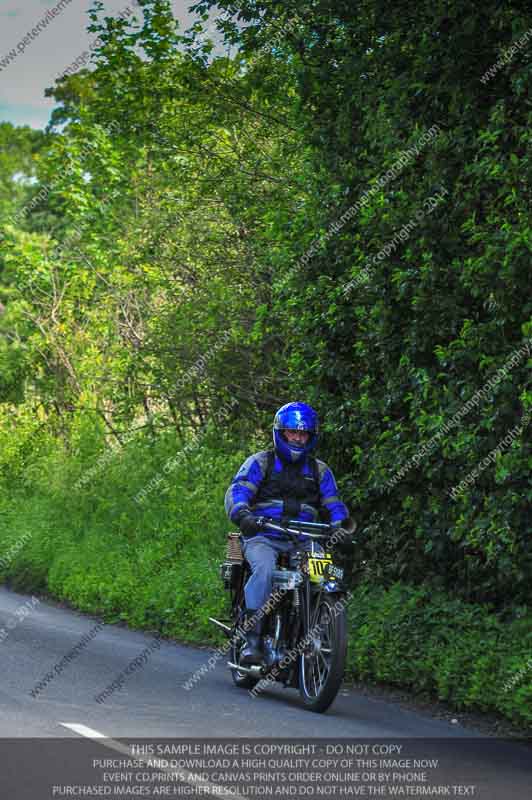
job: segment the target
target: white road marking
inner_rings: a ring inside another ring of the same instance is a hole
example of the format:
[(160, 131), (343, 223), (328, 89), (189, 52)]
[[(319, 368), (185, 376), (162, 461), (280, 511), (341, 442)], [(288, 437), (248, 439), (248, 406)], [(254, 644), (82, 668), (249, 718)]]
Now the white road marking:
[[(98, 731), (81, 724), (60, 722), (59, 724), (64, 727), (71, 730), (79, 735), (92, 740), (97, 741), (104, 746), (114, 750), (133, 759), (140, 761), (148, 762), (151, 757), (145, 756), (133, 755), (130, 748)], [(220, 794), (220, 786), (198, 778), (195, 773), (174, 769), (161, 767), (157, 767), (157, 770), (165, 773), (170, 776), (174, 776), (179, 775), (183, 781), (193, 786), (204, 786), (206, 791), (210, 791), (216, 794)], [(235, 792), (224, 794), (224, 797), (234, 800), (243, 800), (243, 797)]]
[(67, 728), (84, 737), (95, 740), (108, 738), (109, 746), (122, 752), (125, 750), (129, 756), (131, 752), (117, 741), (110, 739), (103, 734), (82, 724), (68, 723), (59, 722), (60, 725)]

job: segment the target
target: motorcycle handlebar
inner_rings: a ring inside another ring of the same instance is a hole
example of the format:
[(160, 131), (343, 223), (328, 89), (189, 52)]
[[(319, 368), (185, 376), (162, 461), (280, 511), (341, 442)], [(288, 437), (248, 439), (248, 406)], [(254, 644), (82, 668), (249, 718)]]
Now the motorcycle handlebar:
[[(313, 539), (329, 539), (333, 533), (339, 529), (328, 524), (318, 523), (304, 522), (296, 520), (288, 520), (288, 525), (286, 526), (279, 525), (278, 521), (265, 517), (258, 517), (257, 520), (263, 528), (287, 534), (291, 536), (297, 536), (301, 535)], [(300, 528), (307, 526), (317, 529), (327, 531), (327, 533), (313, 533)], [(301, 526), (298, 530), (288, 526), (296, 525)], [(352, 544), (356, 544), (354, 540), (351, 540)]]
[(294, 535), (300, 535), (311, 538), (316, 539), (327, 539), (330, 537), (326, 534), (311, 533), (301, 530), (292, 529), (287, 527), (280, 526), (273, 523), (268, 523), (266, 522), (262, 524), (264, 528)]

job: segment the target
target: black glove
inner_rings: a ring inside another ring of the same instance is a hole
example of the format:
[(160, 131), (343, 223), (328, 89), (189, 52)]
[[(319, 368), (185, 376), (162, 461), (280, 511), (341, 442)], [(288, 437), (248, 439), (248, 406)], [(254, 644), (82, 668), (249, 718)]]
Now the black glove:
[(351, 555), (354, 553), (355, 543), (352, 538), (357, 526), (356, 523), (352, 518), (349, 517), (344, 520), (333, 524), (334, 530), (329, 540), (329, 546), (334, 547), (335, 551), (347, 555)]
[(245, 537), (250, 537), (256, 535), (262, 528), (263, 518), (257, 518), (251, 513), (246, 513), (239, 519), (238, 524)]

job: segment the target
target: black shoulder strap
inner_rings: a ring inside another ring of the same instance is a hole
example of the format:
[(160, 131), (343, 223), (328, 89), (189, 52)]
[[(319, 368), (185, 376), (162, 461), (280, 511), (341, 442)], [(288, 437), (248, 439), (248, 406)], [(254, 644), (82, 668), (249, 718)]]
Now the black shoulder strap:
[(265, 475), (263, 480), (265, 482), (269, 480), (271, 476), (273, 469), (275, 461), (275, 454), (273, 450), (269, 450), (267, 453), (267, 463)]
[(319, 491), (320, 484), (320, 480), (319, 467), (318, 462), (316, 458), (311, 456), (309, 459), (312, 468), (313, 476), (317, 486), (317, 490)]

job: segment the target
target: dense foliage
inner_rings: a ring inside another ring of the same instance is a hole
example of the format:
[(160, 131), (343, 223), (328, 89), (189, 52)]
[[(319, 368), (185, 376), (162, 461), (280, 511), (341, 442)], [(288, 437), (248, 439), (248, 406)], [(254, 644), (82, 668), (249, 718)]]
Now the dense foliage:
[[(28, 579), (93, 610), (107, 608), (135, 623), (160, 622), (171, 606), (169, 573), (143, 589), (143, 564), (170, 553), (175, 536), (198, 567), (183, 584), (181, 602), (216, 573), (207, 551), (225, 528), (221, 492), (244, 454), (268, 444), (270, 419), (279, 404), (298, 397), (314, 404), (323, 419), (322, 456), (331, 464), (359, 527), (355, 573), (383, 593), (405, 581), (416, 598), (438, 590), (461, 620), (465, 603), (485, 603), (495, 624), (526, 626), (532, 576), (532, 411), (531, 177), (530, 46), (507, 50), (532, 28), (532, 13), (519, 2), (452, 3), (321, 0), (217, 2), (216, 23), (226, 43), (216, 49), (203, 32), (215, 2), (196, 2), (197, 22), (189, 32), (178, 31), (167, 0), (140, 0), (138, 20), (105, 18), (100, 0), (91, 13), (91, 30), (102, 39), (94, 64), (49, 88), (58, 104), (46, 133), (0, 125), (0, 433), (1, 547), (34, 530), (36, 535), (16, 553), (11, 574), (23, 583), (28, 558)], [(183, 480), (188, 448), (201, 439), (205, 466)], [(219, 596), (215, 589), (189, 626), (201, 634)], [(442, 679), (418, 664), (408, 681), (439, 688)], [(120, 579), (107, 587), (106, 565), (120, 561)], [(471, 703), (476, 691), (464, 676), (463, 690)], [(172, 452), (182, 454), (157, 483)], [(505, 708), (494, 689), (489, 707)]]
[[(324, 412), (332, 454), (353, 507), (362, 512), (370, 555), (382, 580), (431, 578), (471, 599), (529, 599), (532, 573), (532, 452), (527, 421), (532, 402), (530, 375), (532, 326), (531, 267), (531, 111), (528, 91), (532, 69), (530, 49), (519, 51), (494, 75), (481, 80), (503, 52), (531, 28), (532, 15), (519, 3), (447, 4), (369, 1), (364, 3), (299, 1), (292, 3), (238, 1), (217, 3), (247, 25), (226, 25), (251, 62), (250, 71), (264, 95), (270, 91), (272, 73), (289, 74), (298, 92), (298, 121), (311, 145), (315, 191), (291, 222), (289, 237), (279, 225), (275, 237), (279, 263), (273, 293), (273, 313), (290, 340), (289, 359), (295, 387)], [(495, 463), (454, 499), (449, 494), (523, 419), (523, 432), (501, 448)], [(521, 355), (502, 380), (462, 417), (460, 411), (519, 350)], [(316, 254), (294, 271), (293, 239), (302, 257), (315, 237), (322, 237)], [(438, 133), (429, 140), (421, 138), (436, 125)], [(214, 3), (201, 2), (196, 7), (202, 11)], [(416, 146), (415, 156), (400, 160)], [(343, 222), (352, 207), (357, 212)]]

